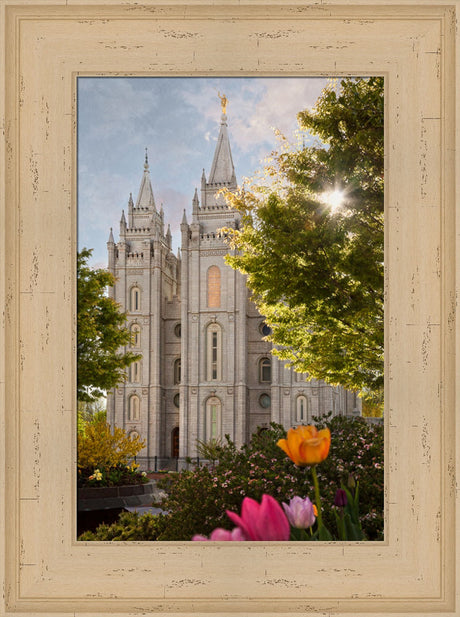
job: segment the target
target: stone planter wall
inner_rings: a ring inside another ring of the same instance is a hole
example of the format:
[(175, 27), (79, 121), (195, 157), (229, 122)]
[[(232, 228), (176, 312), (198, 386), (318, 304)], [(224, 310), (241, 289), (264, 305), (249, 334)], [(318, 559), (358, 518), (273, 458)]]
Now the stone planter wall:
[(153, 503), (161, 500), (165, 493), (157, 487), (155, 480), (142, 484), (108, 487), (91, 487), (78, 489), (78, 512), (97, 510), (115, 509), (139, 506), (149, 506)]

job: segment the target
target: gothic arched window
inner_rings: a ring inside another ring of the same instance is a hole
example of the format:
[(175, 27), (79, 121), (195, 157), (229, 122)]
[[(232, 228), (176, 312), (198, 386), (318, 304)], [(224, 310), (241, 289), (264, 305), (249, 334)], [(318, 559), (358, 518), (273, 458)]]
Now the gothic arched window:
[(207, 303), (208, 307), (213, 308), (219, 308), (221, 305), (221, 275), (220, 270), (217, 266), (213, 265), (208, 269), (207, 276)]
[(259, 381), (263, 383), (270, 383), (272, 379), (271, 376), (271, 358), (262, 358), (259, 362)]
[(141, 295), (140, 290), (138, 286), (133, 286), (130, 291), (130, 310), (131, 312), (135, 312), (140, 311), (140, 305)]
[(131, 346), (134, 347), (139, 347), (140, 345), (141, 329), (140, 325), (135, 323), (131, 327)]
[(129, 399), (129, 405), (128, 420), (131, 421), (138, 421), (140, 418), (140, 400), (138, 396), (136, 395), (132, 395)]
[(208, 326), (206, 333), (207, 363), (207, 381), (218, 381), (222, 379), (222, 333), (220, 325), (216, 323), (213, 323)]
[(174, 363), (174, 384), (179, 384), (181, 381), (181, 359), (177, 358)]
[(299, 395), (296, 400), (296, 422), (302, 424), (308, 421), (308, 399), (303, 395)]
[(221, 436), (221, 425), (222, 407), (220, 399), (214, 396), (207, 399), (206, 404), (205, 433), (205, 440), (216, 439)]
[(140, 361), (135, 361), (130, 365), (129, 369), (129, 373), (130, 377), (129, 381), (132, 383), (140, 383), (141, 379), (141, 366)]

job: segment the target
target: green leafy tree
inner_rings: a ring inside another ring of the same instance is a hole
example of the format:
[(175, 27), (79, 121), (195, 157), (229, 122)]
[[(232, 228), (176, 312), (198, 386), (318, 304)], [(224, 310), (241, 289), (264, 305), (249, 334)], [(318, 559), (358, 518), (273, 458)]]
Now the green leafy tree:
[(106, 287), (114, 285), (115, 279), (109, 271), (102, 269), (93, 269), (88, 266), (87, 262), (93, 250), (83, 248), (77, 257), (77, 396), (79, 401), (94, 401), (110, 389), (125, 379), (125, 369), (141, 356), (122, 350), (130, 341), (130, 332), (125, 326), (126, 314), (120, 311), (120, 306), (111, 298), (106, 295)]
[[(272, 330), (269, 339), (276, 344), (274, 354), (290, 362), (295, 369), (332, 384), (361, 391), (364, 397), (379, 396), (383, 386), (383, 314), (384, 230), (384, 114), (383, 77), (343, 79), (338, 87), (330, 85), (323, 92), (314, 109), (298, 113), (299, 127), (320, 139), (313, 146), (287, 146), (279, 153), (274, 153), (272, 165), (266, 170), (268, 181), (246, 187), (235, 195), (227, 194), (228, 201), (243, 214), (240, 229), (227, 230), (235, 254), (227, 256), (228, 264), (246, 274), (256, 305)], [(331, 195), (342, 202), (335, 207)]]

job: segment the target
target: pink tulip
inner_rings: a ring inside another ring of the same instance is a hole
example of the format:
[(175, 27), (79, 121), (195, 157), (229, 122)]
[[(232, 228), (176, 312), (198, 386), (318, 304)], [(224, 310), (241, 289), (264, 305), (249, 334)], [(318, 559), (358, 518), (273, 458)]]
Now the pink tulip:
[(247, 497), (243, 500), (241, 512), (241, 516), (233, 512), (227, 510), (227, 514), (232, 521), (240, 528), (248, 540), (259, 541), (284, 541), (289, 540), (290, 534), (290, 525), (279, 503), (271, 496), (263, 494), (261, 504), (252, 499)]
[(304, 499), (298, 496), (296, 496), (290, 499), (289, 505), (285, 503), (281, 503), (291, 526), (300, 529), (306, 529), (312, 526), (316, 519), (314, 511), (314, 505), (308, 497)]
[(205, 536), (201, 535), (197, 535), (193, 536), (192, 540), (195, 541), (242, 541), (246, 540), (241, 530), (237, 527), (231, 531), (226, 530), (222, 528), (217, 528), (211, 532), (209, 539)]

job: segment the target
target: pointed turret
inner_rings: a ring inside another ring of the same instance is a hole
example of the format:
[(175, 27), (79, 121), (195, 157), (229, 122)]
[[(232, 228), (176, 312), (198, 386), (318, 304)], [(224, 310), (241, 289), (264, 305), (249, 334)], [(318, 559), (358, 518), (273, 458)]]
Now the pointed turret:
[(133, 219), (133, 212), (134, 204), (132, 196), (132, 195), (131, 191), (130, 194), (128, 202), (128, 226), (129, 228), (133, 228), (134, 224)]
[(141, 208), (156, 209), (155, 206), (153, 191), (150, 179), (148, 157), (147, 148), (146, 148), (143, 177), (141, 183), (138, 195), (136, 202), (135, 208)]
[(187, 225), (186, 211), (184, 208), (183, 215), (181, 225)]
[(192, 209), (193, 215), (197, 215), (199, 211), (199, 200), (198, 195), (196, 187), (195, 190), (194, 196), (192, 202)]
[(124, 210), (122, 210), (122, 214), (120, 222), (120, 235), (125, 235), (127, 231), (127, 225)]
[(169, 248), (171, 248), (172, 242), (172, 236), (170, 226), (170, 224), (168, 224), (168, 226), (166, 234), (166, 241)]
[[(107, 242), (108, 260), (108, 268), (111, 273), (114, 274), (115, 268), (115, 246), (112, 227), (110, 231), (109, 237)], [(113, 286), (109, 288), (109, 297), (113, 298), (114, 291)]]
[(229, 141), (227, 123), (227, 116), (224, 112), (221, 117), (221, 125), (211, 170), (210, 175), (208, 180), (208, 184), (222, 184), (227, 185), (236, 183), (236, 178)]

